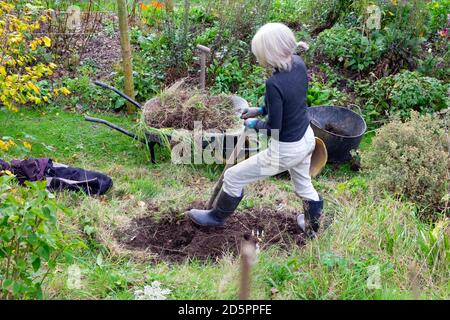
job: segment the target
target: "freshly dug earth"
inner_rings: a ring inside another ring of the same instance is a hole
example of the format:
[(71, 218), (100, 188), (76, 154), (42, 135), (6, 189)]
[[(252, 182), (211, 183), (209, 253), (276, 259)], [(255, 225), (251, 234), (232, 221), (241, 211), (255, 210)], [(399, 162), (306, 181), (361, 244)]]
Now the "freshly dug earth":
[(261, 250), (275, 244), (286, 250), (295, 246), (302, 246), (305, 242), (304, 236), (296, 224), (295, 213), (263, 209), (265, 210), (252, 210), (241, 212), (237, 212), (228, 219), (224, 227), (208, 228), (200, 227), (193, 224), (188, 217), (176, 217), (175, 213), (171, 214), (165, 214), (158, 222), (150, 215), (132, 220), (131, 224), (122, 229), (117, 231), (115, 235), (117, 240), (128, 249), (148, 250), (156, 255), (160, 259), (171, 262), (181, 262), (191, 258), (216, 261), (226, 254), (238, 255), (242, 239), (249, 240), (257, 244)]
[(339, 128), (338, 128), (332, 124), (326, 124), (324, 128), (327, 131), (335, 134), (338, 135), (344, 136), (348, 136), (348, 133), (347, 133), (343, 130)]
[(235, 113), (230, 96), (222, 95), (215, 96), (193, 89), (188, 89), (186, 85), (182, 81), (176, 83), (164, 91), (161, 95), (150, 100), (143, 106), (143, 112), (146, 125), (157, 129), (166, 128), (194, 130), (194, 121), (201, 121), (203, 130), (215, 129), (219, 131), (223, 131), (235, 127), (239, 121), (239, 117)]

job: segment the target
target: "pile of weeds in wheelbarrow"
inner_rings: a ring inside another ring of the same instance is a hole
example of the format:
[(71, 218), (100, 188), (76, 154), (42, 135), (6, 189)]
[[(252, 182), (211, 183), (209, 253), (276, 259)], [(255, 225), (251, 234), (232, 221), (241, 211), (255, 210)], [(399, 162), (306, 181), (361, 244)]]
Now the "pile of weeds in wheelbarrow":
[(223, 131), (235, 127), (239, 120), (239, 118), (235, 113), (230, 95), (211, 95), (205, 92), (195, 89), (188, 88), (184, 81), (179, 81), (164, 91), (158, 96), (148, 101), (143, 108), (143, 113), (145, 124), (149, 127), (160, 129), (167, 128), (193, 130), (195, 121), (201, 122), (203, 130), (209, 130), (213, 129)]

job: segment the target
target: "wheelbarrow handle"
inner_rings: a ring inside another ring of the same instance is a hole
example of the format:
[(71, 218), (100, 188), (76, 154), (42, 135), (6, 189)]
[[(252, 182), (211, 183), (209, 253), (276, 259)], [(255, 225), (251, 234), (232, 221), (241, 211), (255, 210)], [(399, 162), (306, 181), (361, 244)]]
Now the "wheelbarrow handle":
[(122, 128), (112, 123), (102, 119), (86, 116), (85, 119), (85, 121), (103, 124), (124, 134), (132, 138), (145, 143), (145, 142), (140, 139), (137, 135)]
[(137, 102), (136, 101), (114, 87), (100, 81), (94, 81), (94, 84), (103, 88), (108, 89), (113, 91), (126, 100), (131, 103), (139, 109), (142, 109), (142, 106)]

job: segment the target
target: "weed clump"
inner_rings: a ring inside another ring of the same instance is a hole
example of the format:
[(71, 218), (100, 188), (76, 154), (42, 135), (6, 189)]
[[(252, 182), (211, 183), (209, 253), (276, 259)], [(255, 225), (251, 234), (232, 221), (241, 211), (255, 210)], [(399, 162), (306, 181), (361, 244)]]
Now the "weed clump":
[(236, 115), (230, 95), (211, 95), (195, 89), (187, 88), (182, 81), (176, 83), (164, 91), (158, 96), (148, 101), (143, 108), (143, 113), (146, 125), (158, 129), (167, 128), (193, 130), (195, 121), (201, 122), (203, 130), (215, 129), (220, 131), (224, 131), (234, 127), (239, 123), (239, 116)]
[(373, 141), (372, 148), (362, 153), (362, 163), (369, 171), (373, 178), (373, 185), (376, 190), (388, 191), (397, 196), (404, 196), (409, 200), (415, 202), (424, 214), (431, 219), (436, 211), (448, 210), (449, 179), (450, 162), (448, 146), (450, 142), (443, 127), (442, 121), (429, 115), (420, 116), (417, 112), (413, 112), (410, 120), (405, 122), (395, 120), (379, 129)]

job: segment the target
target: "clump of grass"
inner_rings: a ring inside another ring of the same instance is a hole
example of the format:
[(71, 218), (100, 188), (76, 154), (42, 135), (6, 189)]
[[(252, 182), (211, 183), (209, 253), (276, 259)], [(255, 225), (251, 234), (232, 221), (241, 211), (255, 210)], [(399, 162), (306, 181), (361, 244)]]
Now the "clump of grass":
[(156, 196), (157, 194), (161, 192), (160, 188), (150, 179), (139, 179), (132, 182), (130, 190), (132, 194), (138, 193), (139, 192), (140, 193), (147, 198), (152, 198)]
[(255, 290), (266, 292), (267, 298), (272, 288), (276, 289), (276, 297), (289, 299), (393, 299), (448, 298), (448, 288), (450, 249), (450, 221), (444, 218), (438, 223), (434, 225), (424, 223), (417, 218), (415, 205), (388, 198), (376, 202), (372, 197), (358, 197), (352, 196), (347, 200), (341, 197), (337, 203), (328, 204), (325, 212), (334, 216), (334, 222), (314, 240), (310, 242), (301, 250), (294, 252), (289, 257), (280, 257), (277, 252), (265, 254), (261, 256), (255, 271), (257, 281)]

